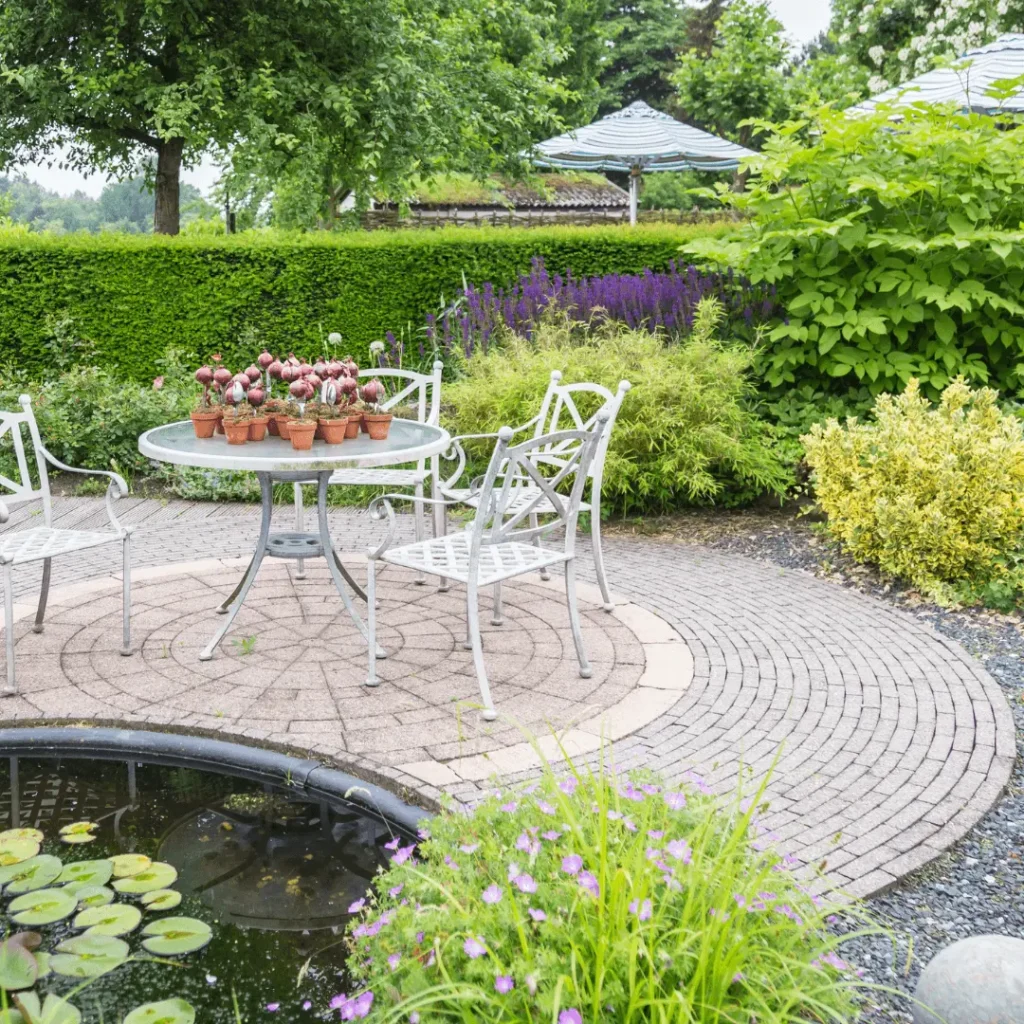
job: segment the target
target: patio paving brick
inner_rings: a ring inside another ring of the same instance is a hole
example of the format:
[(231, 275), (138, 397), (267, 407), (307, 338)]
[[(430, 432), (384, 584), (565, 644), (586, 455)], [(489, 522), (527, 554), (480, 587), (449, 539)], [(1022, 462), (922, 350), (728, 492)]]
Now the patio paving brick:
[[(505, 625), (491, 626), (489, 596), (481, 603), (485, 648), (497, 705), (557, 756), (552, 727), (580, 761), (594, 762), (604, 741), (619, 768), (646, 766), (674, 781), (693, 769), (726, 793), (749, 766), (756, 782), (769, 773), (767, 821), (796, 855), (826, 871), (813, 887), (868, 895), (925, 864), (958, 839), (996, 800), (1009, 777), (1014, 751), (1013, 721), (995, 682), (957, 646), (914, 617), (848, 588), (734, 555), (673, 543), (609, 536), (605, 553), (618, 607), (607, 615), (584, 585), (583, 626), (595, 675), (584, 681), (577, 674), (560, 579), (523, 578), (504, 586)], [(216, 659), (201, 664), (196, 657), (218, 624), (213, 610), (237, 581), (256, 536), (257, 509), (171, 501), (153, 515), (153, 502), (131, 499), (121, 504), (125, 522), (140, 521), (134, 540), (134, 656), (119, 656), (119, 581), (101, 550), (57, 561), (46, 632), (31, 633), (39, 566), (16, 570), (18, 673), (23, 695), (0, 703), (0, 718), (10, 723), (80, 721), (200, 731), (321, 757), (432, 806), (443, 791), (469, 801), (500, 777), (511, 781), (535, 774), (539, 760), (519, 729), (507, 722), (483, 723), (472, 706), (479, 700), (470, 654), (463, 649), (463, 593), (414, 584), (411, 574), (389, 569), (379, 577), (381, 641), (392, 656), (378, 664), (382, 685), (365, 689), (365, 649), (332, 589), (322, 560), (310, 561), (306, 581), (293, 580), (286, 564), (268, 562)], [(347, 552), (363, 552), (380, 530), (362, 511), (332, 511), (333, 533)], [(70, 526), (97, 513), (96, 499), (58, 499), (60, 525)], [(586, 541), (581, 537), (580, 579), (593, 579)], [(255, 635), (251, 651), (232, 641)], [(362, 576), (358, 553), (349, 566)]]

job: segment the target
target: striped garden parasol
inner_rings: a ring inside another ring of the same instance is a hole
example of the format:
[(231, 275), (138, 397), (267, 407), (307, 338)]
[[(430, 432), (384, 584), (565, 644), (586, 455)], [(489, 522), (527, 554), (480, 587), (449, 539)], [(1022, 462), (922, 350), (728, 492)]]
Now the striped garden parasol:
[(748, 149), (681, 122), (667, 114), (655, 110), (642, 101), (636, 101), (620, 111), (610, 114), (589, 125), (539, 143), (532, 154), (533, 162), (539, 166), (583, 170), (630, 171), (630, 222), (635, 224), (639, 176), (644, 172), (691, 169), (711, 171), (735, 170), (740, 159), (756, 155)]
[(994, 83), (1024, 75), (1024, 34), (1010, 33), (1001, 36), (993, 42), (968, 51), (953, 65), (934, 69), (849, 108), (852, 113), (873, 111), (878, 105), (888, 103), (904, 106), (922, 102), (935, 104), (952, 102), (978, 113), (1024, 112), (1024, 86), (1006, 99), (987, 95)]

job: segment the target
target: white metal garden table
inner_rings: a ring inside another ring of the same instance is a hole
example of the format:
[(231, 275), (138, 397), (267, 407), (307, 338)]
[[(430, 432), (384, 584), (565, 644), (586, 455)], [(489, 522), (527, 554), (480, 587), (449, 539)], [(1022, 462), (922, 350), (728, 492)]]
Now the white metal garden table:
[[(232, 594), (217, 609), (227, 617), (199, 657), (209, 661), (237, 615), (265, 557), (299, 560), (323, 556), (348, 613), (363, 636), (367, 637), (366, 625), (354, 607), (346, 582), (362, 597), (362, 591), (344, 567), (331, 539), (327, 515), (327, 490), (331, 474), (340, 468), (369, 468), (404, 464), (441, 454), (450, 446), (450, 434), (438, 426), (397, 418), (392, 421), (388, 439), (375, 442), (363, 433), (336, 446), (316, 440), (309, 452), (293, 450), (290, 441), (268, 435), (264, 440), (230, 447), (222, 434), (208, 439), (196, 439), (191, 421), (182, 421), (154, 428), (139, 437), (139, 450), (144, 456), (159, 462), (216, 470), (255, 472), (261, 485), (262, 516), (259, 536), (252, 560)], [(271, 532), (274, 482), (315, 483), (317, 487), (318, 530), (314, 532), (292, 531)]]

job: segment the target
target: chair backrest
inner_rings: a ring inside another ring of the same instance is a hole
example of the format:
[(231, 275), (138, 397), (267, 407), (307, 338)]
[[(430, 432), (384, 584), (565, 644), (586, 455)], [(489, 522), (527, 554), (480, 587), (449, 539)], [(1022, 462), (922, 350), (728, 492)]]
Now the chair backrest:
[[(0, 472), (0, 495), (6, 505), (10, 506), (41, 499), (46, 526), (51, 524), (51, 507), (46, 462), (41, 454), (42, 444), (28, 394), (18, 398), (22, 410), (18, 412), (0, 410), (0, 445), (6, 446), (5, 439), (9, 438), (14, 455), (16, 466), (14, 479)], [(28, 453), (24, 435), (26, 429), (31, 447), (31, 456), (34, 461), (39, 480), (38, 487), (33, 484)]]
[[(608, 447), (615, 422), (625, 396), (632, 387), (628, 380), (620, 380), (615, 394), (601, 384), (585, 382), (561, 384), (562, 372), (554, 369), (551, 374), (548, 388), (542, 403), (535, 431), (535, 437), (567, 430), (590, 430), (595, 423), (599, 412), (605, 410), (608, 415), (600, 442), (588, 472), (599, 488)], [(561, 466), (563, 457), (558, 443), (552, 443), (537, 452), (534, 459), (554, 466)], [(601, 404), (585, 419), (577, 404), (581, 396), (595, 396)]]
[[(603, 408), (595, 414), (590, 425), (582, 428), (541, 435), (515, 445), (509, 445), (514, 433), (509, 427), (501, 428), (480, 492), (481, 498), (475, 518), (471, 526), (471, 559), (482, 545), (514, 541), (527, 542), (560, 526), (564, 527), (565, 550), (570, 554), (574, 547), (577, 518), (590, 467), (601, 442), (610, 413)], [(539, 461), (536, 454), (556, 445), (560, 459), (557, 466)], [(535, 527), (527, 525), (543, 504), (545, 523)]]
[(388, 367), (360, 370), (358, 378), (391, 378), (396, 381), (394, 394), (390, 394), (382, 404), (383, 409), (388, 410), (402, 404), (413, 404), (417, 407), (419, 421), (434, 426), (438, 425), (440, 413), (441, 381), (444, 363), (435, 360), (431, 373), (427, 374), (409, 370)]

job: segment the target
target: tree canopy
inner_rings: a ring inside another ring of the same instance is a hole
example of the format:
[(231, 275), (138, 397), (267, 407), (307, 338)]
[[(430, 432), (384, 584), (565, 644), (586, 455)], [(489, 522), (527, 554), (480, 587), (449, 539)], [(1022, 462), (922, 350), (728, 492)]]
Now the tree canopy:
[[(69, 165), (127, 175), (152, 165), (156, 231), (175, 233), (179, 227), (179, 172), (206, 152), (245, 148), (281, 165), (308, 157), (335, 189), (351, 189), (371, 179), (383, 185), (414, 172), (453, 165), (476, 170), (514, 161), (530, 140), (561, 126), (552, 108), (565, 89), (547, 73), (567, 56), (537, 25), (541, 16), (522, 9), (511, 0), (495, 0), (485, 9), (471, 0), (379, 0), (373, 4), (334, 0), (5, 0), (0, 10), (0, 169), (18, 161), (46, 159), (61, 147)], [(518, 40), (515, 62), (508, 57), (511, 38)]]

